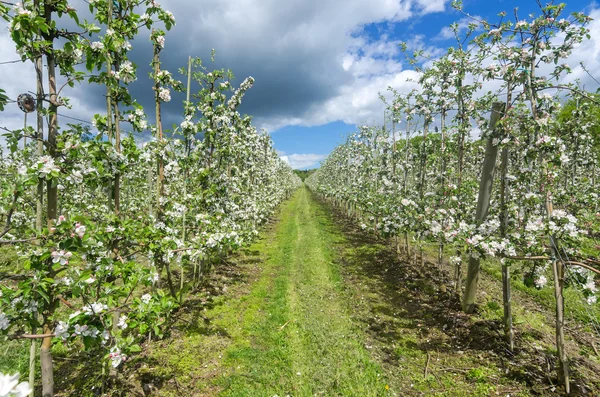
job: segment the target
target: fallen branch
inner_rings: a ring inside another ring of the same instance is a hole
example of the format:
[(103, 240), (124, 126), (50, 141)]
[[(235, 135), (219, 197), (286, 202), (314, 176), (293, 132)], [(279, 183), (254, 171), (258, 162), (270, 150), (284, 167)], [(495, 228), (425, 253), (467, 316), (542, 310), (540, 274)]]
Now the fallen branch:
[(424, 378), (427, 378), (428, 374), (429, 365), (431, 357), (429, 352), (427, 352), (427, 359), (424, 371)]
[(284, 327), (288, 325), (289, 324), (291, 320), (288, 320), (287, 322), (282, 325), (279, 329), (279, 331), (282, 331)]

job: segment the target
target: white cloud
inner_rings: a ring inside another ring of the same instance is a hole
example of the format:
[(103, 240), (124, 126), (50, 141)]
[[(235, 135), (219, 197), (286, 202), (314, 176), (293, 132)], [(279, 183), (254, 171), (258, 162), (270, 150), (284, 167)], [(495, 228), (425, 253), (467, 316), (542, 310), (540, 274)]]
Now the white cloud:
[[(393, 24), (420, 17), (425, 14), (444, 10), (449, 0), (331, 0), (324, 2), (317, 0), (288, 0), (282, 3), (278, 0), (224, 0), (216, 2), (182, 2), (174, 0), (164, 0), (167, 7), (172, 7), (175, 15), (188, 15), (196, 18), (178, 18), (178, 29), (187, 33), (182, 41), (188, 51), (209, 46), (217, 49), (217, 59), (221, 59), (239, 75), (252, 74), (256, 79), (255, 87), (248, 94), (248, 102), (259, 100), (260, 105), (249, 104), (247, 109), (259, 127), (272, 131), (287, 125), (314, 126), (338, 120), (349, 122), (368, 122), (376, 118), (383, 112), (383, 105), (378, 98), (378, 91), (385, 91), (390, 84), (402, 90), (408, 72), (404, 72), (399, 57), (398, 41), (391, 40), (384, 34), (374, 42), (368, 39), (364, 31), (366, 25), (376, 23)], [(236, 71), (236, 63), (244, 64), (242, 71)], [(199, 37), (203, 40), (190, 39)]]
[[(449, 0), (331, 0), (324, 2), (317, 0), (227, 0), (204, 2), (184, 2), (177, 0), (163, 0), (163, 4), (174, 13), (178, 24), (168, 33), (163, 66), (173, 71), (182, 66), (188, 55), (205, 56), (211, 47), (216, 49), (219, 66), (230, 67), (239, 78), (249, 75), (256, 77), (256, 84), (248, 94), (242, 110), (253, 115), (259, 128), (265, 127), (271, 130), (287, 125), (311, 126), (341, 120), (352, 123), (369, 122), (379, 118), (384, 108), (377, 95), (391, 84), (402, 90), (405, 78), (412, 72), (404, 71), (398, 59), (398, 43), (384, 35), (374, 42), (365, 39), (364, 26), (375, 23), (397, 23), (429, 13), (443, 11)], [(73, 110), (61, 109), (63, 113), (89, 121), (93, 112), (102, 111), (102, 99), (97, 94), (90, 98), (89, 87), (84, 86), (65, 92), (71, 99)], [(2, 74), (12, 76), (9, 82), (3, 81), (2, 85), (13, 99), (18, 91), (35, 91), (33, 65), (0, 65)], [(0, 61), (18, 58), (7, 33), (0, 33)], [(2, 124), (10, 128), (18, 128), (22, 123), (22, 115), (13, 109), (4, 113)], [(148, 62), (143, 56), (147, 33), (142, 33), (132, 56), (143, 66)], [(73, 0), (72, 5), (83, 11), (86, 7), (84, 0)], [(140, 93), (142, 104), (148, 98), (147, 90)], [(140, 82), (136, 87), (143, 85), (143, 74), (140, 69)]]
[[(386, 95), (389, 86), (405, 94), (417, 85), (406, 80), (419, 77), (415, 71), (406, 69), (402, 63), (397, 41), (386, 34), (386, 25), (420, 18), (423, 14), (445, 11), (449, 0), (331, 0), (324, 2), (317, 0), (225, 0), (205, 2), (184, 2), (177, 0), (163, 0), (167, 8), (171, 8), (177, 19), (177, 26), (168, 34), (164, 60), (166, 66), (173, 71), (184, 63), (188, 55), (201, 55), (211, 48), (216, 48), (219, 65), (233, 69), (240, 82), (247, 74), (256, 77), (256, 83), (245, 99), (243, 111), (252, 114), (257, 125), (272, 131), (287, 125), (314, 126), (340, 121), (350, 124), (382, 124), (384, 105), (379, 98), (379, 93)], [(591, 38), (575, 48), (567, 61), (573, 68), (573, 73), (565, 78), (563, 82), (579, 79), (592, 91), (597, 85), (578, 65), (582, 60), (593, 74), (600, 69), (600, 9), (591, 9), (590, 14), (594, 21), (589, 25)], [(13, 100), (21, 92), (36, 91), (32, 64), (0, 64), (0, 73), (7, 77), (0, 84)], [(61, 109), (64, 114), (88, 120), (93, 112), (103, 112), (102, 95), (90, 94), (90, 87), (84, 85), (65, 93), (71, 98), (73, 110)], [(435, 59), (445, 52), (436, 39), (453, 37), (446, 28), (435, 37), (413, 35), (407, 44), (410, 51), (421, 49)], [(9, 104), (0, 124), (10, 128), (21, 128), (24, 116), (14, 104)], [(5, 30), (0, 35), (0, 61), (19, 59)], [(370, 40), (364, 32), (365, 25), (383, 22), (382, 33), (377, 40)], [(148, 40), (143, 36), (132, 43), (143, 50)], [(470, 20), (462, 19), (457, 22), (462, 32)], [(487, 82), (484, 89), (499, 87), (499, 82)], [(73, 0), (74, 7), (85, 8), (83, 0)], [(150, 87), (141, 71), (139, 84)], [(139, 65), (148, 64), (140, 55)]]
[(417, 0), (418, 5), (421, 7), (421, 12), (424, 13), (441, 12), (445, 11), (445, 5), (446, 1), (442, 0)]
[[(456, 22), (458, 27), (458, 31), (459, 37), (462, 37), (464, 32), (467, 31), (470, 24), (479, 24), (475, 21), (483, 20), (483, 18), (479, 16), (474, 16), (472, 17), (465, 17)], [(446, 26), (441, 29), (439, 33), (434, 39), (442, 40), (453, 39), (455, 38), (455, 34), (451, 27)]]
[(318, 163), (326, 158), (326, 155), (316, 154), (293, 154), (289, 155), (279, 157), (288, 164), (294, 169), (303, 169), (318, 167)]
[[(19, 62), (0, 65), (0, 74), (5, 77), (0, 83), (0, 87), (6, 91), (6, 95), (14, 101), (20, 93), (36, 92), (36, 82), (34, 70), (31, 63), (25, 63)], [(16, 103), (9, 103), (1, 114), (2, 120), (0, 126), (11, 129), (18, 129), (23, 128), (24, 114), (18, 107)], [(8, 62), (20, 59), (15, 50), (15, 46), (9, 36), (8, 31), (0, 32), (0, 62)], [(30, 126), (35, 122), (34, 116), (30, 116), (29, 121)]]
[[(570, 65), (572, 69), (572, 73), (566, 76), (562, 79), (561, 83), (571, 83), (579, 80), (585, 87), (588, 91), (594, 91), (598, 86), (594, 79), (588, 75), (580, 65), (582, 61), (587, 70), (598, 80), (600, 80), (600, 8), (590, 10), (589, 15), (593, 20), (588, 26), (590, 35), (590, 39), (576, 45), (572, 53), (564, 62)], [(557, 38), (562, 39), (562, 35)]]

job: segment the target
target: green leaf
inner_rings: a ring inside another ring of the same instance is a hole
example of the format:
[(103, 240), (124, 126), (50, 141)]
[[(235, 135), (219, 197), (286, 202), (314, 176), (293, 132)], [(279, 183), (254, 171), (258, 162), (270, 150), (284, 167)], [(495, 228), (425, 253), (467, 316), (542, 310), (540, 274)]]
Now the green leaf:
[(78, 24), (76, 25), (80, 25), (80, 22), (76, 11), (74, 10), (70, 11), (69, 12), (69, 16)]
[(37, 290), (37, 292), (48, 304), (50, 301), (50, 299), (48, 295), (44, 290), (40, 288), (40, 289)]
[(132, 353), (142, 352), (140, 351), (142, 350), (141, 348), (138, 344), (134, 344), (136, 345), (131, 345), (128, 350)]

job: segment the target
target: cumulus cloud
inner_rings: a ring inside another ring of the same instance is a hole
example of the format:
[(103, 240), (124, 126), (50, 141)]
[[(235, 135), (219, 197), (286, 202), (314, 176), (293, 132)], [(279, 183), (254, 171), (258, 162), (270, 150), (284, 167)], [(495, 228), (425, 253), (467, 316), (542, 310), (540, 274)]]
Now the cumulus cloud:
[[(366, 25), (380, 23), (396, 23), (429, 13), (443, 11), (448, 0), (332, 0), (325, 2), (318, 0), (226, 0), (198, 2), (173, 0), (163, 0), (163, 5), (174, 13), (178, 23), (167, 35), (166, 47), (162, 56), (163, 68), (175, 72), (185, 64), (188, 55), (201, 56), (207, 65), (211, 49), (215, 49), (217, 54), (215, 67), (230, 67), (241, 82), (245, 76), (252, 76), (257, 80), (242, 106), (243, 112), (253, 115), (258, 126), (275, 129), (291, 124), (309, 126), (332, 121), (363, 122), (373, 119), (382, 110), (376, 91), (404, 79), (402, 66), (395, 58), (398, 51), (396, 42), (384, 37), (370, 43), (364, 31)], [(136, 39), (131, 57), (140, 67), (138, 71), (139, 81), (131, 85), (131, 91), (147, 108), (151, 109), (152, 90), (146, 72), (152, 55), (146, 32)], [(103, 108), (104, 97), (99, 87), (87, 86), (81, 90), (72, 90), (67, 93), (74, 98), (74, 104), (86, 105), (82, 112), (74, 108), (76, 114)], [(177, 123), (181, 116), (180, 101), (184, 96), (174, 96), (173, 101), (164, 107), (166, 124)], [(15, 58), (14, 48), (3, 32), (2, 60)], [(84, 0), (73, 0), (72, 6), (83, 11), (87, 8)], [(16, 82), (33, 81), (32, 77), (17, 75)], [(367, 95), (356, 95), (359, 91), (366, 94), (365, 85), (369, 85), (375, 91)], [(343, 99), (351, 93), (352, 99)]]
[(293, 154), (289, 155), (285, 155), (280, 157), (283, 161), (290, 165), (294, 169), (305, 169), (314, 168), (318, 166), (320, 161), (324, 160), (326, 157), (326, 155), (316, 154)]
[[(354, 122), (372, 119), (375, 115), (371, 110), (359, 109), (360, 103), (344, 109), (336, 109), (332, 102), (340, 102), (339, 98), (367, 83), (386, 88), (388, 84), (381, 81), (383, 74), (390, 83), (395, 80), (394, 76), (402, 71), (401, 64), (393, 58), (398, 54), (397, 43), (384, 37), (376, 42), (370, 42), (364, 33), (364, 27), (369, 24), (402, 22), (416, 15), (442, 11), (447, 0), (426, 1), (400, 0), (332, 0), (325, 2), (318, 0), (289, 0), (283, 3), (277, 0), (222, 1), (203, 3), (166, 0), (166, 6), (171, 8), (175, 15), (196, 16), (192, 18), (179, 18), (174, 34), (181, 38), (178, 42), (178, 51), (201, 52), (215, 47), (218, 61), (231, 68), (240, 76), (252, 75), (256, 80), (256, 85), (248, 94), (242, 110), (253, 115), (258, 126), (272, 130), (288, 125), (310, 126), (337, 120)], [(328, 108), (336, 111), (330, 115)]]
[(421, 7), (421, 13), (441, 12), (445, 11), (446, 5), (446, 1), (442, 0), (417, 0), (417, 4)]

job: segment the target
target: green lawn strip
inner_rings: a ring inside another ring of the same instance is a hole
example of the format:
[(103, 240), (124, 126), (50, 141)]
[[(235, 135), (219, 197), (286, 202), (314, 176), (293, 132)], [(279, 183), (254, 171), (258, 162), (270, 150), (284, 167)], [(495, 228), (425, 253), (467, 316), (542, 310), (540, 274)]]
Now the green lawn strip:
[(11, 374), (20, 373), (22, 378), (28, 376), (29, 368), (29, 356), (30, 342), (26, 340), (8, 340), (0, 342), (0, 373)]
[(290, 221), (297, 199), (297, 195), (284, 206), (274, 236), (267, 246), (257, 247), (264, 251), (265, 261), (259, 264), (263, 269), (263, 276), (247, 296), (241, 298), (247, 308), (242, 315), (237, 317), (235, 310), (225, 313), (218, 321), (223, 324), (235, 325), (235, 330), (232, 334), (232, 343), (225, 353), (225, 369), (217, 383), (223, 387), (225, 395), (243, 396), (248, 395), (272, 395), (280, 393), (289, 388), (289, 381), (292, 377), (292, 371), (287, 337), (283, 327), (289, 318), (286, 298), (289, 276), (289, 267), (280, 265), (291, 255), (291, 246), (288, 240), (294, 239), (297, 232), (295, 223)]
[[(332, 396), (374, 396), (385, 395), (385, 383), (378, 365), (373, 362), (364, 346), (363, 336), (350, 319), (350, 305), (341, 288), (339, 273), (332, 262), (335, 258), (333, 249), (336, 239), (324, 226), (327, 220), (311, 199), (306, 189), (301, 189), (290, 203), (284, 208), (275, 243), (268, 248), (264, 274), (274, 273), (275, 277), (272, 290), (266, 291), (257, 288), (252, 291), (249, 298), (258, 297), (264, 302), (264, 309), (259, 316), (245, 317), (241, 327), (249, 333), (251, 344), (233, 343), (227, 351), (227, 364), (231, 371), (220, 382), (225, 388), (224, 395), (239, 396), (311, 396), (315, 395)], [(279, 269), (270, 273), (269, 269)]]

